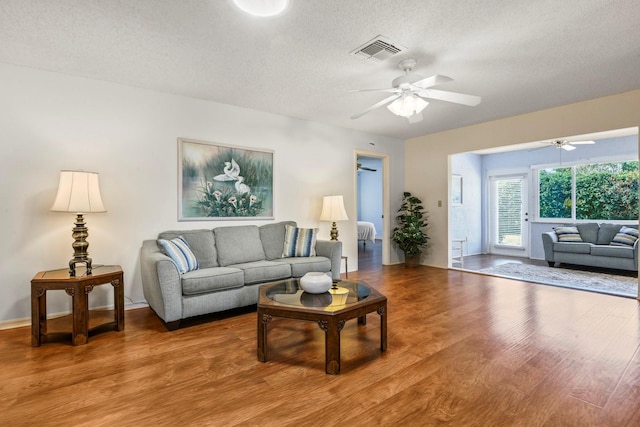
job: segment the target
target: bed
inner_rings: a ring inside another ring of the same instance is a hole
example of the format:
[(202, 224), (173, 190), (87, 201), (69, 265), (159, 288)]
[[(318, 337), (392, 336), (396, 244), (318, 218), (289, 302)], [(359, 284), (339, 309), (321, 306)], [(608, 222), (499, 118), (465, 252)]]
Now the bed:
[(358, 241), (363, 241), (365, 246), (367, 241), (375, 243), (376, 231), (374, 224), (370, 222), (358, 221), (357, 224), (357, 231)]

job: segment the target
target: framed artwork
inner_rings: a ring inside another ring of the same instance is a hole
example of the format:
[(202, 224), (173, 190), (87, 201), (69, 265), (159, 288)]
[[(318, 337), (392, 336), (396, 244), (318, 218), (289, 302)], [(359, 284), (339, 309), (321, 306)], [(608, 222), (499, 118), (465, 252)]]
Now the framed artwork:
[(451, 199), (452, 205), (463, 205), (463, 177), (460, 175), (455, 175), (455, 174), (451, 176)]
[(209, 142), (178, 138), (178, 221), (233, 219), (273, 219), (273, 171), (274, 151), (233, 146)]

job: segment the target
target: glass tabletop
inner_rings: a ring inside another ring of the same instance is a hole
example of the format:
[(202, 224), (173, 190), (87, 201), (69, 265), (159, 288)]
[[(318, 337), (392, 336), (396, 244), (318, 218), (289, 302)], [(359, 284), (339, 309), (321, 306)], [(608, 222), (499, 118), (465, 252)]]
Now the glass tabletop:
[(304, 291), (299, 287), (298, 279), (290, 279), (271, 286), (266, 292), (267, 297), (276, 302), (284, 304), (302, 307), (327, 308), (328, 309), (352, 304), (362, 300), (370, 296), (370, 289), (361, 283), (350, 281), (340, 281), (334, 284), (332, 288), (327, 292), (320, 294), (311, 294)]

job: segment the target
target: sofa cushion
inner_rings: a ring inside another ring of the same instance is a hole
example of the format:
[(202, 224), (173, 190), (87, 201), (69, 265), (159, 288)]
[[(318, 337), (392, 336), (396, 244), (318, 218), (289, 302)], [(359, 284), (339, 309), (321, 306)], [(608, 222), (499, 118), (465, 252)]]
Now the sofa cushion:
[(300, 257), (282, 258), (282, 262), (286, 262), (291, 265), (292, 277), (301, 277), (308, 272), (331, 272), (331, 260), (322, 256), (316, 256), (314, 257)]
[(592, 247), (591, 255), (598, 256), (603, 256), (621, 258), (634, 258), (635, 253), (633, 247), (627, 246), (596, 245)]
[(244, 273), (240, 269), (225, 267), (216, 267), (212, 268), (202, 269), (186, 273), (182, 277), (182, 293), (185, 295), (192, 295), (242, 287), (244, 283)]
[(577, 224), (576, 226), (583, 242), (591, 243), (593, 244), (597, 244), (599, 228), (601, 227), (596, 223), (592, 222), (590, 223), (585, 223)]
[(185, 240), (180, 236), (172, 240), (158, 239), (158, 243), (164, 252), (174, 263), (181, 274), (198, 269), (198, 261)]
[(619, 224), (614, 224), (605, 223), (601, 224), (599, 229), (597, 244), (600, 245), (609, 245), (615, 236), (620, 230), (622, 226)]
[(589, 243), (579, 242), (557, 242), (553, 244), (553, 248), (554, 252), (576, 253), (579, 254), (591, 254), (591, 249), (594, 245)]
[(628, 227), (622, 226), (619, 231), (614, 237), (609, 245), (618, 246), (624, 246), (633, 247), (638, 239), (639, 234), (637, 229)]
[(247, 285), (285, 279), (291, 277), (291, 268), (288, 263), (263, 260), (259, 261), (235, 264), (230, 267), (241, 269), (244, 274), (244, 283)]
[(214, 238), (213, 230), (199, 229), (197, 230), (173, 230), (160, 233), (158, 237), (160, 239), (173, 239), (182, 236), (187, 243), (198, 261), (199, 268), (218, 267), (216, 248)]
[(281, 259), (285, 240), (285, 226), (288, 225), (296, 227), (296, 223), (293, 221), (287, 221), (276, 223), (263, 225), (259, 227), (260, 236), (265, 254), (266, 260), (272, 260)]
[(259, 233), (258, 227), (254, 225), (247, 225), (243, 226), (239, 226), (219, 227), (214, 229), (215, 241), (217, 249), (219, 264), (224, 267), (236, 264), (265, 260), (265, 255)]
[(558, 237), (558, 242), (581, 242), (583, 241), (578, 230), (576, 226), (560, 226), (558, 227), (554, 227), (554, 231)]
[(285, 239), (282, 257), (304, 257), (315, 256), (316, 252), (315, 248), (316, 244), (318, 229), (304, 228), (298, 228), (287, 225), (285, 228)]

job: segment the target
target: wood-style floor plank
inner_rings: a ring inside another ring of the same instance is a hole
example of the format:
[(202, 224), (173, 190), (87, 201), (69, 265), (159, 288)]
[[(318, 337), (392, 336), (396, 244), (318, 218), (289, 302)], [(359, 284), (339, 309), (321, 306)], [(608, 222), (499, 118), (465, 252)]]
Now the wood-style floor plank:
[(0, 331), (0, 425), (38, 425), (283, 426), (346, 425), (557, 426), (633, 426), (640, 420), (640, 308), (637, 300), (515, 281), (465, 272), (424, 267), (409, 269), (399, 266), (365, 268), (348, 276), (370, 283), (388, 298), (388, 351), (379, 353), (379, 318), (375, 313), (368, 316), (367, 326), (348, 321), (341, 333), (342, 374), (334, 376), (324, 374), (324, 336), (317, 324), (276, 318), (269, 324), (269, 362), (258, 362), (256, 352), (256, 313), (251, 310), (193, 322), (187, 327), (169, 333), (150, 309), (127, 310), (124, 332), (109, 331), (90, 337), (88, 345), (74, 347), (66, 340), (31, 348), (29, 327)]

